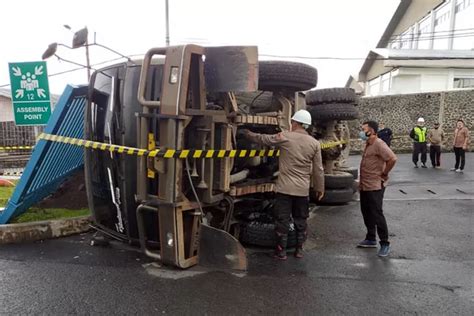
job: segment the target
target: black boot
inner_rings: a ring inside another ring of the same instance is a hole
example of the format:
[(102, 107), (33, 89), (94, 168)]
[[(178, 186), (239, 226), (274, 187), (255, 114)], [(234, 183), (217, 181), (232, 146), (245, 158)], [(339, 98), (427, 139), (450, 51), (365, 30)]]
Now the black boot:
[(287, 238), (288, 240), (287, 234), (282, 234), (278, 232), (276, 232), (277, 240), (277, 245), (275, 250), (274, 257), (280, 260), (286, 260), (287, 258), (286, 250), (287, 244)]

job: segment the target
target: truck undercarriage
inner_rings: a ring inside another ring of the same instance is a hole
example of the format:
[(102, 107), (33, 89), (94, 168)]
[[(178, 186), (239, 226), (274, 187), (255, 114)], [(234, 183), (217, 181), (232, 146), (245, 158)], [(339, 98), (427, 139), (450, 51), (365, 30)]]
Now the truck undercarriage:
[[(224, 47), (206, 48), (194, 45), (150, 49), (142, 61), (112, 66), (95, 72), (91, 81), (85, 123), (86, 138), (95, 141), (150, 150), (169, 149), (176, 151), (177, 158), (138, 156), (99, 151), (86, 150), (85, 169), (89, 204), (93, 214), (96, 227), (106, 234), (127, 242), (139, 244), (146, 254), (167, 264), (185, 268), (199, 263), (232, 269), (247, 269), (245, 250), (237, 240), (250, 244), (256, 240), (262, 245), (273, 246), (272, 217), (274, 182), (278, 175), (278, 158), (276, 148), (264, 148), (246, 141), (239, 131), (246, 129), (270, 135), (290, 128), (290, 116), (304, 105), (298, 92), (315, 88), (317, 81), (317, 70), (305, 64), (274, 61), (258, 62), (257, 47)], [(343, 149), (344, 123), (337, 119), (311, 127), (312, 134), (323, 141), (342, 143), (324, 152), (326, 173), (332, 174)]]

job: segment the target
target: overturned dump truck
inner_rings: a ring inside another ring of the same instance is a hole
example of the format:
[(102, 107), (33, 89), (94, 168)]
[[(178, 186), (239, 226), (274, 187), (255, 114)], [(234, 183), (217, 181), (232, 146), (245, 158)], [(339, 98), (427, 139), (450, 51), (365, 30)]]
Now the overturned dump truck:
[(144, 253), (166, 264), (184, 268), (200, 263), (207, 266), (245, 270), (247, 266), (245, 250), (239, 242), (273, 246), (275, 242), (272, 227), (271, 211), (273, 206), (274, 182), (278, 175), (278, 151), (273, 148), (262, 148), (245, 140), (239, 131), (245, 129), (270, 134), (289, 129), (292, 112), (304, 106), (304, 98), (298, 92), (314, 88), (318, 81), (316, 68), (300, 63), (273, 61), (258, 61), (257, 47), (202, 47), (194, 45), (149, 49), (143, 60), (118, 64), (96, 71), (91, 78), (85, 121), (86, 139), (117, 145), (143, 149), (152, 154), (132, 155), (86, 149), (85, 158), (86, 187), (96, 229), (107, 236), (140, 246)]

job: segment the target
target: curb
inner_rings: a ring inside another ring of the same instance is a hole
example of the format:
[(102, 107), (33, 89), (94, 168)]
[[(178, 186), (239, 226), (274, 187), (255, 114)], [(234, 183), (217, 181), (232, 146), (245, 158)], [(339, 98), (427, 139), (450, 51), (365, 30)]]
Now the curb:
[(86, 232), (90, 229), (91, 217), (87, 216), (73, 217), (73, 218), (25, 223), (0, 225), (0, 245), (5, 244), (27, 242), (60, 237)]

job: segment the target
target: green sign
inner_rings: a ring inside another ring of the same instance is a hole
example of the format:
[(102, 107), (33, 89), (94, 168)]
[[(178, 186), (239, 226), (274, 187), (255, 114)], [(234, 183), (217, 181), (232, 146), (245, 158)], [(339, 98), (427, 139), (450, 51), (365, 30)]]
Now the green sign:
[(45, 125), (51, 114), (51, 104), (47, 71), (46, 62), (38, 62), (9, 63), (9, 68), (11, 87), (13, 109), (15, 118), (15, 125)]

